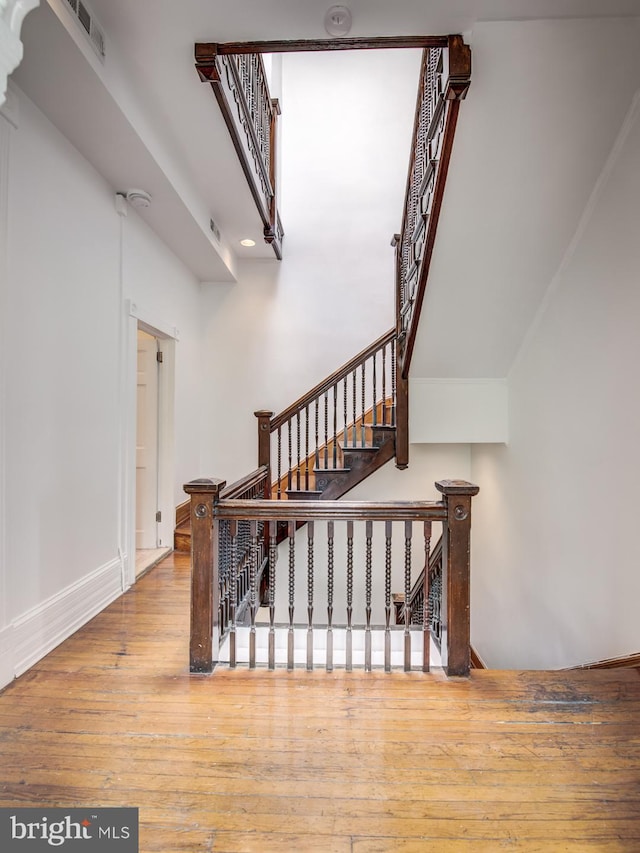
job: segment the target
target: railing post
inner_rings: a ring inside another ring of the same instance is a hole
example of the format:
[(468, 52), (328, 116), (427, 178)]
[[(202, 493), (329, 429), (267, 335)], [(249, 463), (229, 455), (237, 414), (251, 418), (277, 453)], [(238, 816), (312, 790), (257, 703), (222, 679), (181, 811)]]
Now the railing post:
[(443, 480), (435, 483), (436, 487), (444, 496), (444, 503), (447, 510), (447, 520), (443, 525), (442, 598), (441, 606), (442, 632), (441, 656), (443, 666), (448, 676), (468, 676), (470, 668), (470, 556), (471, 498), (479, 492), (479, 487), (463, 480)]
[(396, 467), (401, 470), (407, 468), (409, 463), (409, 430), (408, 425), (409, 419), (408, 378), (403, 378), (403, 354), (404, 340), (401, 317), (401, 312), (403, 300), (402, 289), (402, 246), (400, 234), (394, 234), (391, 244), (395, 251), (396, 332), (395, 386), (396, 392), (394, 403), (395, 408), (396, 444)]
[(258, 421), (258, 467), (267, 466), (268, 474), (266, 479), (265, 492), (264, 497), (268, 500), (271, 496), (271, 427), (270, 420), (274, 413), (266, 410), (261, 410), (253, 412)]
[(197, 673), (210, 673), (218, 661), (219, 640), (219, 570), (218, 527), (214, 517), (214, 506), (227, 482), (214, 479), (198, 479), (184, 485), (184, 491), (191, 496), (191, 611), (190, 634), (190, 671)]
[(396, 395), (396, 467), (399, 469), (407, 469), (409, 462), (409, 379), (403, 377), (401, 368), (397, 362)]

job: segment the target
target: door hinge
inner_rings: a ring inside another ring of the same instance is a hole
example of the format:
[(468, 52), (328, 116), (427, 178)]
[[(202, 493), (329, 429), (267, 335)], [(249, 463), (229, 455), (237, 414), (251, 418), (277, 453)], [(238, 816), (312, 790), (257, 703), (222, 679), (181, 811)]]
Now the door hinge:
[(163, 363), (163, 355), (162, 351), (158, 350), (156, 354), (156, 359), (158, 363)]
[(156, 514), (156, 522), (158, 523), (162, 521), (162, 515), (161, 511), (157, 511)]

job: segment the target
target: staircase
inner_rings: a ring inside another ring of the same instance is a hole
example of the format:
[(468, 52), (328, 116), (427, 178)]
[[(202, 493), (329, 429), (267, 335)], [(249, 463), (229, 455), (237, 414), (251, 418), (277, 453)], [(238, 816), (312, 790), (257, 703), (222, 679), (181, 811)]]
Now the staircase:
[[(385, 672), (393, 667), (392, 593), (395, 537), (395, 563), (401, 555), (404, 594), (396, 597), (396, 625), (401, 627), (401, 656), (405, 672), (417, 665), (429, 671), (432, 641), (442, 647), (442, 663), (450, 676), (469, 674), (469, 555), (471, 500), (479, 488), (465, 481), (443, 480), (436, 483), (442, 501), (351, 502), (337, 500), (393, 458), (398, 468), (408, 467), (409, 371), (424, 296), (460, 106), (470, 84), (471, 52), (458, 34), (425, 40), (401, 232), (393, 237), (396, 263), (395, 326), (280, 413), (262, 410), (254, 413), (258, 422), (258, 468), (230, 487), (221, 479), (198, 479), (184, 485), (191, 505), (181, 508), (175, 538), (176, 549), (191, 549), (192, 585), (190, 671), (211, 672), (228, 637), (230, 667), (239, 663), (244, 628), (248, 626), (248, 665), (254, 669), (260, 657), (258, 619), (261, 604), (269, 609), (265, 662), (271, 669), (284, 660), (284, 649), (276, 651), (286, 625), (286, 666), (294, 669), (297, 644), (306, 646), (306, 667), (310, 670), (323, 661), (328, 672), (338, 660), (338, 631), (344, 631), (344, 667), (353, 669), (359, 629), (363, 628), (363, 666), (369, 672), (374, 665), (374, 647), (381, 638)], [(247, 173), (251, 164), (242, 160), (242, 134), (247, 134), (249, 151), (257, 152), (256, 141), (271, 122), (255, 119), (267, 113), (249, 109), (237, 127), (221, 79), (223, 70), (247, 103), (269, 97), (260, 56), (263, 42), (227, 45), (197, 45), (197, 66), (201, 78), (212, 85)], [(442, 526), (442, 539), (429, 560), (433, 523)], [(264, 201), (271, 225), (278, 220), (274, 194)], [(425, 570), (413, 584), (412, 558)], [(272, 177), (269, 159), (258, 160), (265, 175)], [(348, 47), (371, 48), (371, 43), (356, 39)], [(300, 49), (300, 43), (282, 43), (280, 50)], [(276, 256), (281, 257), (281, 240), (275, 240)], [(313, 43), (307, 49), (327, 49), (325, 44)], [(250, 60), (233, 58), (234, 54), (250, 55)], [(265, 239), (272, 236), (265, 219)], [(447, 620), (440, 624), (441, 609)]]
[(393, 418), (393, 400), (387, 400), (378, 405), (377, 417), (374, 424), (373, 409), (366, 412), (364, 418), (350, 424), (343, 430), (342, 437), (332, 440), (318, 448), (317, 452), (311, 455), (273, 484), (272, 493), (276, 499), (338, 499), (380, 467), (395, 456), (395, 443), (396, 427), (390, 424)]
[[(271, 486), (263, 496), (276, 500), (337, 500), (393, 458), (397, 458), (397, 436), (407, 433), (406, 407), (398, 406), (398, 392), (395, 330), (390, 330), (278, 415), (265, 411), (255, 412), (258, 422), (258, 466), (271, 472)], [(173, 548), (178, 551), (189, 551), (191, 547), (191, 525), (187, 503), (178, 508)]]
[[(460, 105), (468, 90), (471, 70), (470, 50), (459, 35), (423, 39), (423, 53), (401, 232), (392, 240), (396, 255), (396, 314), (394, 327), (278, 415), (265, 411), (254, 412), (258, 420), (258, 468), (266, 469), (270, 485), (263, 497), (278, 500), (337, 500), (392, 458), (400, 469), (408, 466), (408, 381), (410, 361), (426, 286)], [(274, 127), (278, 112), (271, 100), (261, 56), (266, 47), (258, 43), (196, 44), (196, 65), (200, 79), (212, 86), (259, 208), (264, 212), (265, 236), (272, 233), (278, 220), (275, 195)], [(177, 509), (174, 549), (188, 551), (192, 544), (187, 504)], [(256, 189), (250, 159), (259, 164), (268, 193), (263, 199)], [(350, 48), (370, 48), (368, 42), (354, 39)], [(281, 238), (274, 242), (277, 257), (281, 259)], [(306, 49), (327, 49), (327, 45), (306, 45)], [(246, 146), (256, 157), (243, 156)], [(233, 92), (224, 89), (231, 79)], [(247, 108), (256, 103), (261, 109)], [(255, 145), (261, 138), (265, 146)]]

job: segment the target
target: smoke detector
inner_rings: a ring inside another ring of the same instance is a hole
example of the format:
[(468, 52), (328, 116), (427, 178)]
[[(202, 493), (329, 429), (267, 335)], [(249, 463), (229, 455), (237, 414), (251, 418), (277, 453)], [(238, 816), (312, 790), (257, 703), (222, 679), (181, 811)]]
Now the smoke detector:
[(135, 208), (141, 209), (148, 208), (151, 203), (151, 195), (146, 191), (139, 189), (131, 189), (126, 192), (125, 196), (130, 205)]
[(352, 24), (352, 13), (347, 7), (339, 5), (331, 7), (326, 13), (324, 19), (325, 30), (330, 35), (336, 37), (345, 36), (350, 32)]

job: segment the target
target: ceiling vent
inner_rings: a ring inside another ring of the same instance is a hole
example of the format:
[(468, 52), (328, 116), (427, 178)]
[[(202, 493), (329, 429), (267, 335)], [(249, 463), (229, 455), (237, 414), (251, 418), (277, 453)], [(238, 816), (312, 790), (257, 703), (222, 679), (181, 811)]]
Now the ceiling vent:
[(212, 233), (216, 240), (220, 243), (221, 239), (221, 233), (218, 226), (213, 219), (210, 219), (210, 229)]
[(103, 32), (92, 13), (82, 0), (66, 0), (67, 4), (73, 12), (75, 18), (81, 27), (96, 53), (103, 61), (105, 56), (105, 40)]

